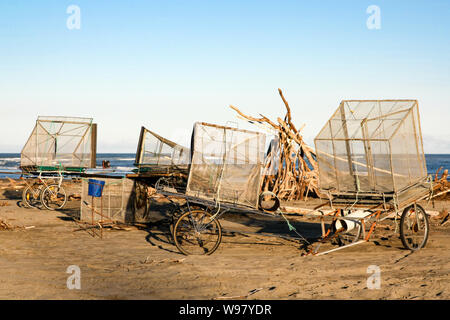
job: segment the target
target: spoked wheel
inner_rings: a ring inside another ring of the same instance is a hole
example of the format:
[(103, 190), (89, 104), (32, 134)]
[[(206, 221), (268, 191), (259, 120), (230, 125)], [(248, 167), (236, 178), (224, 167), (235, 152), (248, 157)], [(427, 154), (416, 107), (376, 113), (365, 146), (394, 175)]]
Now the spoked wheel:
[(58, 210), (62, 209), (65, 205), (67, 201), (67, 196), (65, 191), (63, 187), (58, 185), (59, 184), (54, 184), (47, 186), (43, 191), (41, 195), (41, 201), (45, 208), (49, 210)]
[(428, 239), (429, 233), (429, 224), (428, 217), (425, 211), (421, 206), (417, 205), (412, 205), (412, 206), (405, 208), (402, 214), (400, 222), (400, 237), (403, 245), (407, 249), (415, 251), (420, 249), (424, 247)]
[(186, 255), (207, 255), (211, 254), (219, 247), (222, 237), (222, 231), (220, 223), (216, 218), (212, 219), (212, 214), (204, 210), (194, 210), (183, 213), (178, 219), (174, 226), (173, 235), (175, 244), (180, 251), (181, 252)]
[(169, 228), (173, 238), (174, 236), (174, 229), (177, 222), (181, 216), (187, 212), (189, 212), (189, 208), (192, 211), (196, 211), (198, 210), (203, 211), (210, 212), (209, 208), (195, 204), (190, 204), (189, 206), (185, 205), (181, 207), (174, 207), (170, 214), (170, 224)]
[(26, 207), (30, 208), (34, 207), (38, 207), (40, 203), (41, 193), (42, 193), (43, 185), (30, 185), (25, 188), (22, 194), (22, 200)]

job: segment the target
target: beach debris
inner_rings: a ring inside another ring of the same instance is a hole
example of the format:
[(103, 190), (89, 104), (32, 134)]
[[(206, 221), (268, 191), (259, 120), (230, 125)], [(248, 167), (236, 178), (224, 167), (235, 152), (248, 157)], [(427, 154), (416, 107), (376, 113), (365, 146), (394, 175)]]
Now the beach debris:
[(261, 186), (261, 192), (272, 192), (281, 200), (306, 200), (309, 194), (313, 194), (320, 196), (318, 185), (318, 169), (315, 152), (312, 147), (306, 144), (301, 134), (304, 124), (298, 130), (292, 121), (291, 110), (289, 105), (283, 94), (281, 89), (277, 89), (286, 109), (286, 114), (283, 120), (278, 117), (276, 121), (273, 121), (263, 115), (257, 118), (242, 113), (237, 107), (230, 105), (230, 107), (238, 113), (238, 117), (251, 123), (259, 126), (263, 126), (276, 133), (279, 139), (272, 144), (265, 161), (263, 179)]
[(443, 209), (439, 215), (438, 217), (441, 219), (440, 225), (443, 226), (447, 225), (449, 223), (450, 219), (450, 211), (446, 210), (448, 209)]
[(217, 297), (212, 300), (232, 300), (245, 299), (254, 294), (264, 289), (273, 290), (274, 287), (270, 287), (264, 288), (264, 287), (262, 288), (257, 288), (249, 291), (246, 295), (234, 296), (228, 296)]
[(79, 194), (71, 194), (70, 196), (69, 194), (68, 200), (72, 201), (73, 200), (81, 200), (81, 195)]
[(149, 260), (150, 256), (147, 256), (145, 260), (141, 263), (144, 264), (152, 264), (169, 263), (182, 263), (187, 258), (177, 259), (172, 259), (168, 258), (160, 260), (156, 260), (150, 259)]
[(442, 167), (441, 167), (436, 171), (433, 183), (433, 193), (432, 198), (435, 199), (444, 199), (450, 192), (450, 181), (448, 181), (448, 169), (444, 170), (439, 178), (439, 175), (440, 171), (444, 168)]
[(13, 230), (16, 228), (13, 226), (5, 220), (1, 218), (0, 219), (0, 230)]
[(0, 190), (6, 190), (13, 189), (17, 191), (25, 187), (25, 184), (21, 181), (15, 180), (8, 177), (7, 176), (8, 184), (6, 185), (4, 185), (0, 187)]
[(9, 206), (11, 205), (6, 201), (1, 201), (0, 203), (0, 207), (4, 207)]
[(448, 175), (448, 169), (445, 169), (442, 174), (440, 178), (438, 178), (439, 172), (444, 168), (442, 167), (441, 167), (436, 171), (435, 176), (435, 182), (439, 182), (441, 183), (445, 182), (445, 184), (446, 184), (450, 183), (447, 181)]
[(73, 221), (77, 224), (78, 228), (73, 230), (73, 232), (82, 231), (86, 231), (93, 237), (98, 236), (94, 229), (107, 229), (121, 231), (129, 231), (134, 230), (138, 227), (135, 226), (131, 226), (121, 223), (117, 221), (107, 220), (97, 220), (94, 224), (75, 220)]
[[(445, 208), (440, 211), (433, 211), (427, 210), (427, 214), (433, 219), (443, 221), (443, 219), (445, 219), (448, 214), (448, 212)], [(434, 212), (434, 214), (430, 214), (430, 212)]]
[[(0, 218), (0, 230), (8, 231), (20, 229), (18, 230), (27, 230), (35, 228), (35, 226), (17, 226), (13, 225), (5, 219), (4, 218)], [(14, 220), (16, 219), (11, 219)]]
[(147, 256), (147, 258), (143, 261), (135, 261), (129, 262), (125, 264), (118, 264), (116, 267), (123, 270), (128, 272), (132, 270), (143, 270), (147, 268), (148, 266), (146, 265), (151, 265), (153, 266), (161, 264), (176, 264), (184, 262), (186, 258), (179, 259), (167, 258), (161, 260), (157, 260), (149, 259), (151, 257)]

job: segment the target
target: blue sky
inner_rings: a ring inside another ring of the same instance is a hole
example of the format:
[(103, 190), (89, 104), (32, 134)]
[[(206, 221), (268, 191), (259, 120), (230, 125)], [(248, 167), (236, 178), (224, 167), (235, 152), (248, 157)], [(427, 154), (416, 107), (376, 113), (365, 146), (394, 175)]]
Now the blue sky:
[[(273, 118), (284, 115), (283, 105), (276, 90), (281, 87), (292, 108), (293, 116), (298, 127), (305, 122), (304, 136), (310, 143), (342, 99), (419, 99), (425, 150), (430, 153), (450, 153), (450, 1), (439, 0), (425, 1), (167, 1), (45, 1), (1, 0), (0, 8), (0, 152), (20, 152), (38, 115), (91, 116), (99, 125), (98, 152), (135, 152), (141, 125), (186, 145), (195, 120), (223, 124), (229, 121), (239, 122), (239, 127), (253, 128), (238, 119), (228, 105), (232, 104), (249, 114), (256, 115), (260, 113)], [(381, 30), (369, 30), (365, 23), (370, 15), (365, 12), (369, 5), (378, 5), (381, 11)], [(68, 30), (66, 22), (70, 15), (66, 12), (68, 5), (78, 5), (81, 11), (79, 30)]]

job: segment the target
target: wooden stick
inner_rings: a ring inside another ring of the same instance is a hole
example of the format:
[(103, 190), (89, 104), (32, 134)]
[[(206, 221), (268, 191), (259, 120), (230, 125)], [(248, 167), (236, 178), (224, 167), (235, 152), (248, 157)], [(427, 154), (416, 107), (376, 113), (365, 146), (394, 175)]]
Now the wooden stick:
[(318, 189), (317, 178), (318, 166), (315, 157), (316, 155), (313, 149), (304, 142), (303, 138), (293, 123), (292, 118), (291, 109), (281, 90), (277, 89), (286, 109), (285, 119), (277, 118), (277, 122), (272, 121), (263, 115), (258, 118), (247, 115), (240, 111), (237, 107), (230, 105), (230, 107), (238, 113), (238, 117), (255, 124), (265, 124), (271, 127), (278, 132), (280, 155), (278, 162), (278, 170), (275, 175), (265, 176), (270, 167), (274, 165), (272, 157), (274, 153), (269, 154), (269, 159), (265, 164), (263, 171), (264, 174), (261, 185), (261, 191), (270, 191), (274, 193), (282, 200), (294, 200), (303, 199), (307, 190), (309, 194), (312, 190), (316, 195), (321, 196)]

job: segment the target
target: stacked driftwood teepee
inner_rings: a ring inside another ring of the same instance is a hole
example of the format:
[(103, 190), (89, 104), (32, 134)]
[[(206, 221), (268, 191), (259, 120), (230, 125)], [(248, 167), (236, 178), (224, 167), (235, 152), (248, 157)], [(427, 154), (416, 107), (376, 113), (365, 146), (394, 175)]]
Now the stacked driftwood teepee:
[(278, 90), (286, 108), (286, 114), (284, 119), (278, 118), (276, 122), (269, 119), (261, 114), (259, 119), (246, 115), (234, 106), (229, 106), (233, 109), (244, 119), (251, 123), (267, 125), (277, 133), (278, 137), (278, 143), (273, 144), (266, 158), (263, 180), (261, 187), (261, 192), (270, 191), (277, 195), (280, 200), (302, 200), (312, 194), (319, 196), (318, 183), (318, 169), (314, 150), (304, 142), (301, 133), (303, 126), (298, 130), (292, 121), (291, 110), (288, 103), (284, 97), (280, 88)]

